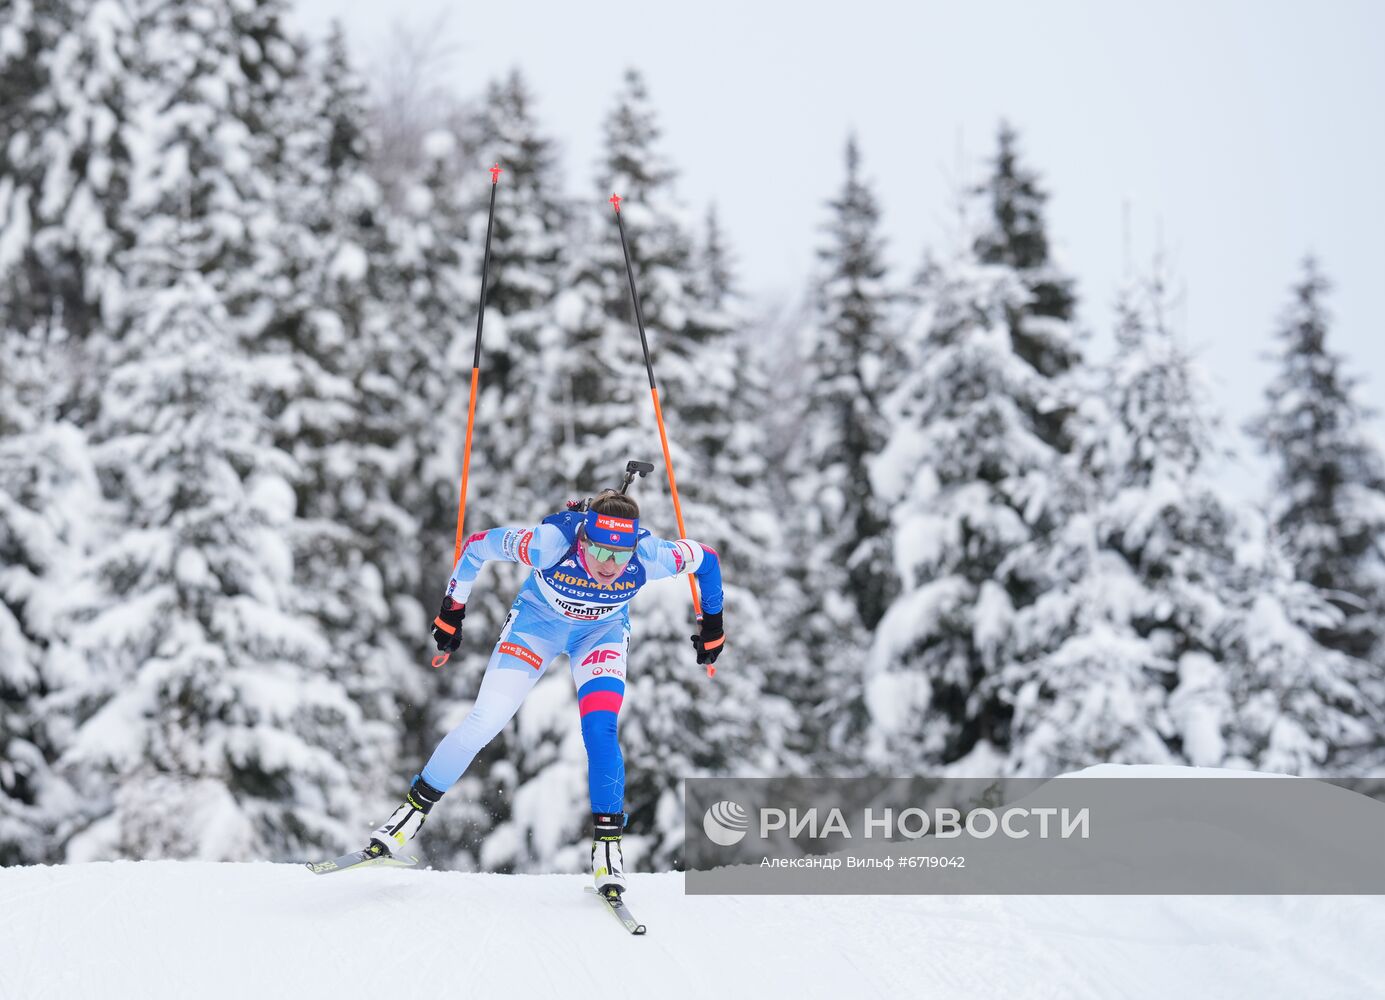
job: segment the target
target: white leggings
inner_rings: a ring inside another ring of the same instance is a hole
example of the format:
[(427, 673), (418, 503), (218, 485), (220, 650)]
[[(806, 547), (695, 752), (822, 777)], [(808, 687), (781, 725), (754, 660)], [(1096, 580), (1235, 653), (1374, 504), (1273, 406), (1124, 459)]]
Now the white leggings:
[(506, 726), (549, 664), (560, 653), (567, 652), (577, 694), (582, 731), (588, 757), (588, 777), (593, 812), (618, 813), (623, 809), (624, 765), (617, 738), (617, 720), (624, 693), (629, 637), (629, 615), (623, 611), (596, 622), (576, 622), (564, 618), (541, 601), (521, 593), (511, 610), (489, 662), (471, 713), (439, 743), (421, 774), (430, 786), (445, 792), (460, 778), (477, 754)]

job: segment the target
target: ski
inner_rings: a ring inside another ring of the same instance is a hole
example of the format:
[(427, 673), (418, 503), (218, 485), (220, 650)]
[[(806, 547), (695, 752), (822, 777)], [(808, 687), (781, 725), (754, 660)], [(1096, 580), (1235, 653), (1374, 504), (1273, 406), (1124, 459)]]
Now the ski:
[(305, 867), (315, 874), (325, 874), (366, 867), (411, 867), (418, 864), (419, 857), (396, 857), (375, 849), (368, 848), (332, 859), (314, 863), (306, 863)]
[(608, 894), (600, 894), (593, 886), (584, 886), (585, 890), (596, 895), (622, 924), (628, 932), (634, 935), (644, 935), (647, 929), (645, 924), (641, 923), (636, 919), (622, 900), (619, 892), (613, 891)]

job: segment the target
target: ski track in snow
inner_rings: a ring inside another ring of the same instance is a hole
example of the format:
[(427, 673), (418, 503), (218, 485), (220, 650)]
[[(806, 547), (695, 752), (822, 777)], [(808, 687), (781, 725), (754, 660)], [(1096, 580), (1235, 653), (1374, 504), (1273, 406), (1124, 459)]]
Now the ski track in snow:
[(292, 997), (297, 1000), (392, 996), (580, 996), (599, 993), (666, 998), (886, 997), (1111, 1000), (1129, 997), (1361, 998), (1378, 995), (1385, 978), (1385, 897), (684, 896), (681, 874), (632, 875), (630, 907), (651, 928), (645, 938), (630, 937), (584, 888), (581, 875), (517, 876), (377, 869), (318, 877), (293, 865), (172, 862), (115, 863), (0, 869), (0, 1000)]

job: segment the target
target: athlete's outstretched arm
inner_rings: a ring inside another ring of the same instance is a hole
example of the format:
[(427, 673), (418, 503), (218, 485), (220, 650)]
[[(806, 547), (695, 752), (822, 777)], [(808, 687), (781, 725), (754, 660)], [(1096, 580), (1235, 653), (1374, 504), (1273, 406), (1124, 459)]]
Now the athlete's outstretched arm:
[(690, 539), (667, 540), (651, 536), (641, 540), (637, 547), (640, 560), (647, 566), (648, 579), (652, 580), (693, 573), (698, 581), (703, 614), (719, 614), (723, 607), (722, 581), (719, 557), (715, 550)]
[(485, 562), (493, 560), (516, 562), (541, 569), (545, 569), (557, 563), (567, 551), (568, 543), (561, 529), (551, 524), (541, 524), (532, 528), (517, 526), (503, 526), (469, 536), (449, 581), (447, 595), (458, 604), (466, 604), (478, 574)]

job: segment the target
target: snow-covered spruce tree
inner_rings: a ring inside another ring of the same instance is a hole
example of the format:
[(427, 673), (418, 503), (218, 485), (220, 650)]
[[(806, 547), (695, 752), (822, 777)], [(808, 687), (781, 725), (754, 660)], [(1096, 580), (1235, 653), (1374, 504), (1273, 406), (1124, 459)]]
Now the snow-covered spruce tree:
[(407, 293), (388, 335), (369, 342), (368, 380), (362, 387), (367, 397), (369, 427), (380, 435), (397, 435), (402, 443), (395, 467), (397, 497), (417, 522), (419, 532), (407, 587), (431, 620), (453, 561), (459, 480), (465, 428), (480, 268), (480, 249), (468, 245), (469, 210), (477, 180), (459, 168), (456, 138), (441, 129), (425, 136), (426, 172), (406, 193), (404, 212), (395, 221), (401, 280)]
[(661, 133), (641, 76), (629, 70), (616, 104), (604, 122), (604, 143), (593, 203), (574, 220), (577, 226), (572, 256), (557, 306), (564, 344), (561, 392), (568, 415), (562, 430), (566, 457), (565, 477), (581, 492), (589, 492), (616, 477), (626, 461), (648, 453), (653, 420), (648, 413), (648, 388), (617, 229), (608, 198), (619, 193), (652, 349), (666, 329), (680, 327), (684, 316), (664, 317), (664, 290), (652, 278), (672, 276), (672, 290), (680, 296), (691, 244), (658, 198), (667, 196), (674, 172), (657, 145)]
[[(517, 69), (490, 84), (475, 126), (475, 140), (482, 157), (470, 169), (480, 179), (494, 162), (503, 169), (496, 192), (475, 444), (472, 457), (473, 495), (468, 502), (468, 520), (476, 530), (507, 523), (532, 523), (560, 506), (564, 495), (560, 464), (548, 460), (561, 437), (561, 420), (554, 361), (563, 346), (553, 313), (563, 261), (568, 209), (562, 200), (555, 143), (544, 134), (535, 113), (535, 98)], [(509, 596), (524, 577), (519, 567), (498, 567), (487, 589), (495, 594), (493, 613), (482, 624), (498, 626), (509, 606)], [(468, 207), (469, 240), (477, 249), (473, 263), (478, 279), (488, 216), (490, 184), (484, 185)], [(463, 338), (467, 373), (472, 362), (474, 324)]]
[(1259, 770), (1302, 775), (1360, 773), (1361, 765), (1378, 759), (1378, 742), (1385, 720), (1372, 695), (1375, 676), (1370, 663), (1321, 645), (1314, 636), (1341, 626), (1342, 614), (1327, 598), (1327, 594), (1294, 577), (1294, 567), (1268, 525), (1248, 516), (1240, 547), (1243, 576), (1238, 591), (1243, 597), (1238, 614), (1223, 640), (1229, 697), (1235, 711), (1222, 728), (1229, 763)]
[[(983, 212), (980, 226), (972, 240), (979, 262), (1005, 270), (1007, 277), (996, 286), (1002, 295), (1011, 351), (1036, 373), (1029, 391), (1014, 396), (1028, 429), (1056, 453), (1067, 453), (1072, 445), (1068, 424), (1078, 389), (1073, 380), (1082, 378), (1084, 360), (1075, 321), (1076, 299), (1073, 279), (1065, 273), (1050, 247), (1044, 210), (1048, 196), (1035, 173), (1020, 161), (1018, 134), (1003, 121), (997, 133), (997, 148), (986, 181), (976, 188)], [(1054, 489), (1055, 481), (1041, 473), (1031, 476), (1024, 490), (1025, 516), (1039, 545), (1053, 527), (1063, 524), (1075, 507), (1065, 503), (1065, 488)], [(1020, 606), (1033, 600), (1041, 583), (1035, 578), (1026, 585), (1023, 574), (1013, 574), (1007, 585), (1012, 601)]]
[(47, 331), (24, 332), (0, 328), (0, 865), (57, 861), (57, 842), (74, 806), (70, 788), (54, 766), (67, 730), (52, 703), (81, 685), (82, 665), (69, 651), (65, 624), (68, 600), (84, 554), (90, 550), (100, 506), (99, 490), (85, 435), (79, 428), (55, 416), (64, 387)]
[(259, 139), (242, 115), (265, 46), (253, 45), (244, 17), (257, 10), (170, 1), (150, 5), (141, 29), (145, 115), (131, 207), (140, 238), (119, 262), (131, 292), (119, 328), (118, 351), (104, 381), (96, 432), (102, 483), (115, 508), (115, 526), (73, 591), (75, 641), (92, 673), (76, 713), (77, 732), (64, 756), (96, 821), (67, 842), (67, 857), (285, 858), (337, 848), (344, 838), (341, 822), (361, 812), (351, 775), (364, 767), (360, 710), (322, 668), (327, 640), (298, 610), (289, 537), (295, 508), (292, 459), (274, 446), (251, 392), (257, 377), (244, 349), (263, 304), (239, 280), (264, 255), (262, 220), (272, 217)]
[(734, 270), (734, 261), (714, 205), (709, 207), (705, 219), (703, 237), (698, 249), (699, 290), (702, 303), (708, 309), (722, 309), (739, 296)]
[[(300, 508), (326, 531), (335, 525), (357, 534), (341, 561), (352, 563), (363, 556), (384, 579), (366, 583), (375, 596), (403, 593), (413, 574), (398, 568), (402, 553), (415, 543), (409, 515), (390, 495), (402, 428), (391, 432), (387, 415), (377, 412), (378, 397), (398, 388), (372, 363), (397, 345), (390, 343), (404, 291), (387, 212), (368, 170), (373, 144), (366, 128), (365, 89), (352, 68), (339, 28), (301, 70), (288, 79), (277, 108), (285, 149), (273, 166), (282, 221), (274, 232), (281, 251), (269, 260), (267, 277), (289, 292), (278, 300), (279, 312), (260, 334), (267, 356), (281, 351), (294, 372), (293, 380), (268, 386), (279, 393), (281, 444), (290, 449), (309, 477), (299, 486)], [(367, 617), (378, 620), (379, 608)]]
[(375, 376), (367, 367), (371, 344), (390, 336), (399, 283), (378, 189), (366, 170), (370, 151), (364, 89), (352, 70), (342, 33), (334, 29), (321, 52), (299, 52), (281, 74), (282, 87), (265, 92), (257, 116), (274, 139), (264, 168), (272, 180), (277, 222), (266, 239), (272, 251), (257, 255), (253, 277), (271, 308), (253, 313), (259, 325), (247, 331), (254, 360), (256, 394), (273, 429), (273, 444), (294, 458), (297, 518), (291, 523), (297, 598), (305, 602), (294, 611), (312, 616), (330, 638), (327, 675), (342, 685), (370, 722), (360, 738), (373, 746), (366, 768), (352, 777), (361, 793), (394, 796), (398, 776), (401, 704), (421, 699), (420, 643), (422, 615), (400, 584), (409, 578), (394, 565), (414, 544), (413, 522), (392, 495), (397, 435), (386, 426), (367, 427), (364, 383)]
[(73, 810), (64, 780), (52, 766), (71, 728), (62, 707), (84, 683), (84, 666), (68, 650), (68, 589), (99, 530), (99, 496), (84, 429), (101, 371), (97, 359), (105, 342), (105, 312), (118, 297), (120, 281), (111, 259), (127, 238), (119, 216), (127, 195), (131, 106), (126, 72), (135, 34), (126, 2), (34, 3), (24, 0), (8, 6), (0, 30), (0, 120), (6, 123), (0, 148), (0, 676), (0, 853), (12, 860), (56, 860)]
[[(515, 461), (522, 454), (550, 455), (561, 440), (562, 422), (558, 386), (548, 363), (564, 348), (552, 313), (562, 269), (569, 210), (562, 200), (555, 142), (543, 133), (535, 113), (535, 97), (518, 69), (506, 76), (489, 84), (477, 124), (475, 140), (484, 161), (474, 169), (479, 178), (493, 162), (504, 168), (496, 194), (484, 346), (482, 392), (477, 406), (480, 431), (473, 458), (479, 479), (475, 510), (478, 526), (529, 521), (554, 510), (565, 486), (559, 466), (549, 461)], [(472, 241), (479, 245), (484, 241), (489, 190), (471, 212)]]
[(905, 379), (888, 404), (893, 426), (889, 444), (877, 458), (875, 481), (892, 508), (890, 530), (902, 591), (875, 631), (865, 683), (865, 699), (871, 715), (869, 759), (907, 772), (975, 756), (982, 771), (1009, 738), (1003, 722), (988, 711), (982, 683), (1001, 666), (1014, 606), (1006, 586), (1011, 554), (1033, 536), (1025, 516), (1028, 483), (1055, 467), (1058, 456), (1035, 436), (1014, 397), (1035, 393), (1042, 381), (1011, 349), (1005, 312), (1009, 271), (979, 263), (967, 247), (949, 260), (926, 265), (920, 295), (922, 305), (906, 333), (910, 352)]
[[(469, 216), (479, 183), (460, 157), (455, 134), (437, 129), (423, 137), (424, 175), (405, 185), (402, 209), (391, 216), (391, 235), (397, 251), (399, 297), (390, 301), (390, 322), (369, 341), (358, 391), (364, 406), (365, 439), (380, 444), (376, 454), (389, 476), (391, 494), (415, 535), (390, 563), (395, 574), (386, 585), (408, 600), (396, 603), (399, 625), (423, 673), (424, 697), (404, 713), (404, 763), (392, 789), (396, 796), (446, 732), (466, 714), (458, 700), (473, 697), (495, 630), (480, 623), (499, 620), (497, 606), (478, 592), (462, 649), (443, 670), (427, 670), (428, 659), (437, 653), (428, 632), (452, 568), (481, 261), (479, 247), (468, 243)], [(467, 821), (482, 822), (472, 805), (476, 797), (470, 774), (443, 803), (450, 816), (435, 828), (429, 847), (437, 861), (461, 868), (474, 867), (474, 857), (461, 855), (457, 803), (468, 803)], [(483, 489), (473, 452), (466, 524), (469, 533), (482, 529), (473, 503)]]
[(764, 501), (781, 539), (777, 582), (767, 593), (756, 589), (776, 650), (765, 662), (760, 684), (767, 710), (777, 698), (787, 702), (789, 716), (784, 720), (768, 710), (764, 716), (766, 746), (781, 760), (774, 773), (806, 773), (829, 774), (853, 771), (860, 766), (863, 741), (853, 733), (830, 748), (825, 741), (832, 724), (845, 718), (834, 701), (838, 693), (825, 665), (836, 661), (855, 665), (852, 698), (860, 702), (860, 656), (867, 639), (846, 654), (855, 659), (835, 661), (815, 643), (833, 639), (821, 630), (812, 635), (805, 630), (819, 612), (821, 601), (811, 602), (804, 588), (816, 586), (797, 552), (804, 521), (796, 488), (804, 471), (797, 463), (803, 427), (801, 406), (810, 372), (802, 330), (809, 328), (813, 308), (809, 295), (801, 294), (766, 305), (747, 325), (748, 353), (744, 367), (757, 385), (749, 391), (760, 394), (754, 428)]
[(1100, 762), (1221, 764), (1228, 705), (1220, 639), (1238, 615), (1235, 543), (1241, 528), (1236, 507), (1215, 484), (1213, 472), (1222, 456), (1200, 373), (1169, 326), (1169, 295), (1164, 277), (1157, 267), (1150, 279), (1124, 290), (1119, 298), (1115, 357), (1087, 384), (1080, 409), (1068, 425), (1076, 445), (1062, 466), (1073, 513), (1051, 535), (1043, 548), (1046, 588), (1034, 603), (1017, 610), (1011, 629), (1010, 650), (995, 685), (1014, 694), (1007, 772), (1040, 777)]
[(1277, 333), (1282, 347), (1276, 359), (1280, 369), (1267, 391), (1267, 408), (1250, 429), (1276, 464), (1270, 515), (1300, 578), (1331, 594), (1344, 616), (1341, 625), (1317, 636), (1324, 644), (1353, 656), (1381, 658), (1385, 616), (1385, 460), (1366, 429), (1373, 414), (1358, 398), (1361, 380), (1345, 372), (1342, 358), (1328, 349), (1326, 342), (1330, 319), (1322, 300), (1330, 287), (1314, 259), (1308, 258)]
[(872, 756), (917, 767), (959, 763), (961, 769), (989, 772), (1010, 749), (1010, 721), (1016, 692), (997, 682), (1007, 655), (1015, 613), (1035, 601), (1048, 584), (1044, 554), (1051, 535), (1075, 513), (1081, 499), (1061, 473), (1061, 459), (1071, 446), (1072, 375), (1082, 359), (1070, 323), (1073, 306), (1070, 284), (1050, 259), (1042, 209), (1044, 198), (1033, 175), (1018, 163), (1013, 132), (1003, 127), (988, 181), (980, 187), (985, 215), (949, 259), (926, 265), (918, 295), (920, 305), (908, 332), (909, 374), (890, 402), (891, 441), (874, 468), (882, 495), (892, 506), (894, 558), (905, 587), (874, 635), (867, 694), (873, 721)]
[(859, 734), (866, 726), (866, 713), (862, 699), (861, 653), (899, 586), (886, 546), (888, 516), (869, 471), (870, 459), (884, 448), (889, 429), (881, 406), (902, 369), (899, 339), (892, 323), (877, 203), (861, 174), (860, 152), (853, 136), (846, 145), (846, 178), (839, 196), (830, 201), (808, 323), (802, 379), (801, 430), (788, 461), (798, 516), (791, 529), (799, 536), (791, 572), (802, 602), (785, 616), (797, 623), (786, 662), (799, 665), (790, 691), (783, 692), (796, 702), (802, 725), (793, 751), (801, 755), (817, 755), (825, 766), (838, 766), (859, 756)]
[(37, 421), (32, 402), (30, 369), (37, 367), (37, 352), (28, 348), (30, 338), (19, 331), (0, 327), (0, 762), (0, 849), (0, 865), (34, 863), (42, 859), (50, 832), (40, 820), (37, 802), (50, 779), (52, 755), (38, 732), (37, 709), (42, 692), (43, 637), (34, 635), (26, 620), (28, 604), (34, 600), (34, 583), (42, 578), (42, 568), (30, 553), (43, 515), (18, 499), (27, 483), (21, 482), (15, 467), (30, 445), (30, 436)]
[(703, 325), (735, 331), (724, 342), (710, 344), (705, 350), (718, 353), (708, 370), (723, 373), (722, 363), (730, 362), (730, 388), (722, 393), (722, 415), (707, 423), (706, 506), (714, 521), (688, 530), (717, 550), (721, 558), (734, 643), (722, 667), (738, 682), (747, 681), (756, 688), (753, 701), (758, 739), (749, 745), (739, 767), (749, 776), (805, 769), (805, 756), (788, 748), (798, 737), (798, 717), (791, 695), (782, 624), (799, 603), (789, 575), (781, 508), (774, 493), (776, 471), (771, 467), (770, 418), (773, 401), (765, 355), (758, 340), (763, 331), (747, 316), (737, 281), (735, 261), (714, 211), (709, 209), (699, 253), (698, 308), (708, 316)]
[(805, 417), (809, 425), (802, 462), (807, 509), (809, 566), (818, 582), (814, 599), (846, 595), (861, 625), (869, 631), (878, 624), (895, 592), (894, 573), (882, 538), (887, 518), (868, 475), (867, 462), (884, 447), (888, 428), (880, 406), (898, 378), (902, 357), (897, 332), (891, 327), (879, 211), (874, 195), (861, 175), (861, 157), (854, 136), (846, 144), (846, 178), (839, 196), (831, 202), (824, 243), (818, 251), (821, 270), (817, 280)]
[[(1350, 669), (1354, 661), (1365, 659), (1376, 664), (1360, 696), (1377, 724), (1359, 747), (1332, 746), (1335, 765), (1350, 767), (1353, 753), (1375, 760), (1385, 747), (1385, 732), (1378, 720), (1385, 718), (1385, 630), (1380, 623), (1385, 613), (1385, 461), (1367, 429), (1373, 413), (1358, 400), (1360, 380), (1345, 372), (1342, 358), (1326, 347), (1330, 318), (1323, 301), (1330, 287), (1314, 259), (1308, 259), (1279, 326), (1278, 373), (1266, 392), (1267, 408), (1248, 428), (1275, 464), (1270, 516), (1275, 533), (1285, 549), (1297, 578), (1319, 590), (1340, 612), (1317, 627), (1313, 638), (1346, 657), (1336, 667)], [(1355, 703), (1357, 695), (1345, 696), (1342, 704)]]
[[(1048, 196), (1041, 187), (1037, 175), (1020, 162), (1017, 132), (1006, 123), (1002, 123), (997, 134), (997, 151), (986, 181), (976, 190), (988, 207), (988, 222), (975, 236), (975, 250), (982, 263), (1010, 268), (1017, 277), (1006, 304), (1007, 320), (1014, 352), (1045, 378), (1058, 377), (1081, 363), (1081, 353), (1071, 324), (1076, 304), (1072, 281), (1052, 258), (1043, 209)], [(1028, 414), (1050, 444), (1062, 440), (1061, 420), (1064, 411), (1059, 405)]]

